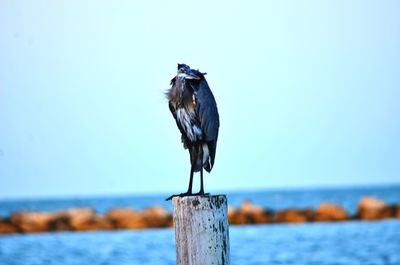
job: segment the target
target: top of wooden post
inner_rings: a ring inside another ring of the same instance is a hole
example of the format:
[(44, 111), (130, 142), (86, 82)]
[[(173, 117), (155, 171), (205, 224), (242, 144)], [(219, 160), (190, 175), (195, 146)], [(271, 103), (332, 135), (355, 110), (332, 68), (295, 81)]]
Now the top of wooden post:
[(219, 208), (223, 205), (227, 203), (227, 199), (226, 195), (196, 195), (194, 196), (178, 197), (174, 197), (172, 200), (174, 206), (180, 205), (183, 206), (190, 206), (190, 208), (208, 209)]

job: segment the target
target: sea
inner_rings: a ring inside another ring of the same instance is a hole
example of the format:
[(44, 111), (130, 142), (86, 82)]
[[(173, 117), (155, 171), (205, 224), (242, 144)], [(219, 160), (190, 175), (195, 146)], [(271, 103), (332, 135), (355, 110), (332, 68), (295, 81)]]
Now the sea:
[[(314, 265), (378, 265), (382, 264), (400, 265), (400, 218), (374, 221), (351, 221), (332, 223), (279, 224), (230, 226), (230, 257), (232, 265), (285, 264)], [(169, 265), (176, 264), (174, 231), (170, 228), (161, 229), (73, 232), (64, 232), (29, 234), (0, 235), (0, 265), (86, 265), (138, 264), (161, 265)], [(374, 196), (390, 204), (400, 203), (400, 184), (391, 186), (303, 189), (267, 190), (226, 192), (230, 206), (237, 207), (246, 200), (272, 210), (288, 208), (316, 208), (320, 202), (330, 202), (342, 205), (349, 213), (355, 214), (360, 197)], [(153, 195), (76, 198), (0, 200), (0, 217), (5, 217), (14, 212), (23, 210), (46, 211), (54, 211), (76, 207), (91, 207), (99, 213), (103, 213), (112, 208), (121, 207), (131, 207), (138, 210), (151, 206), (160, 205), (171, 211), (171, 203), (163, 200), (170, 194)]]

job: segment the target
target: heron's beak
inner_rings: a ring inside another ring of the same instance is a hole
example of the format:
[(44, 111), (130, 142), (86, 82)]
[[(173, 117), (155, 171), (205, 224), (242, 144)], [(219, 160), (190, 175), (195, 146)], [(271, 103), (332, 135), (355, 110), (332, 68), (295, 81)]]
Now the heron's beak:
[(186, 79), (190, 79), (188, 80), (192, 79), (199, 80), (200, 78), (198, 76), (190, 74), (184, 73), (179, 73), (178, 76), (183, 77)]

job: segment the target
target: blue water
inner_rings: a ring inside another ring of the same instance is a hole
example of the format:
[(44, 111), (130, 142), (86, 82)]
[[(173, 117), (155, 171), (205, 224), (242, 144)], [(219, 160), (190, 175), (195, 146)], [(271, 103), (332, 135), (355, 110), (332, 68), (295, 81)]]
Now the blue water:
[[(230, 227), (231, 265), (279, 264), (289, 264), (308, 265), (313, 264), (328, 265), (333, 264), (359, 265), (400, 264), (400, 220), (393, 219), (370, 222), (357, 221), (332, 223), (286, 224), (244, 226), (234, 226)], [(175, 255), (174, 234), (172, 229), (152, 229), (137, 231), (66, 232), (16, 235), (0, 235), (0, 265), (45, 265), (60, 264), (64, 265), (87, 264), (94, 265), (119, 264), (147, 264), (152, 265), (175, 264)], [(346, 207), (348, 211), (354, 213), (359, 199), (364, 196), (375, 196), (389, 203), (400, 203), (400, 186), (386, 187), (306, 190), (228, 193), (228, 199), (231, 206), (237, 206), (245, 199), (250, 199), (255, 203), (271, 209), (314, 207), (324, 201), (336, 202)], [(7, 216), (12, 212), (24, 209), (50, 211), (76, 207), (91, 207), (102, 213), (113, 207), (133, 207), (138, 209), (157, 204), (170, 208), (170, 203), (162, 201), (165, 195), (158, 196), (101, 198), (81, 199), (34, 200), (9, 200), (0, 202), (0, 215)]]
[[(364, 265), (400, 265), (400, 220), (386, 220), (384, 221), (300, 224), (293, 224), (242, 226), (230, 227), (231, 265), (283, 264), (310, 265), (353, 265), (357, 264)], [(36, 234), (4, 236), (0, 237), (0, 265), (59, 265), (79, 265), (83, 264), (98, 265), (116, 264), (120, 265), (131, 264), (168, 265), (175, 264), (175, 257), (174, 234), (172, 229), (159, 229), (157, 230), (94, 232), (71, 232)]]

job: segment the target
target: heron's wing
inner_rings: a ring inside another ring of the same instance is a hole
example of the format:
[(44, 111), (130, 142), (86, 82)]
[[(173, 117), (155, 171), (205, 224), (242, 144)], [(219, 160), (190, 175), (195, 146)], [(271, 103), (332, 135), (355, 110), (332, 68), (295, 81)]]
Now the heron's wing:
[(215, 99), (205, 79), (203, 79), (199, 82), (198, 87), (194, 88), (195, 93), (196, 108), (196, 112), (198, 116), (204, 136), (206, 141), (217, 141), (218, 136), (219, 124), (219, 116), (217, 107)]
[(210, 163), (205, 163), (205, 168), (208, 172), (212, 169), (214, 162), (215, 158), (219, 127), (219, 116), (217, 107), (215, 99), (206, 81), (203, 77), (197, 85), (193, 87), (196, 103), (196, 112), (198, 116), (201, 126), (202, 131), (209, 150), (210, 159)]

